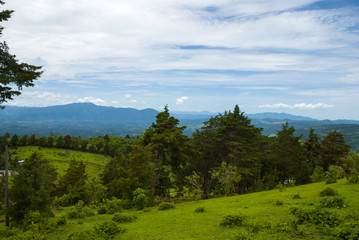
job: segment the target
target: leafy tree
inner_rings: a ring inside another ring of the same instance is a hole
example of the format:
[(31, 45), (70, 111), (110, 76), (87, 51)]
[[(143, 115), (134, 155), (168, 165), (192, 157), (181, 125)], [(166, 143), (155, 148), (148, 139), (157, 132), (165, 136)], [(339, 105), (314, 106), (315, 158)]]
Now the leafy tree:
[(69, 193), (72, 187), (73, 187), (77, 184), (82, 185), (84, 185), (87, 178), (86, 171), (85, 167), (87, 166), (81, 161), (77, 161), (74, 159), (70, 161), (69, 168), (65, 170), (65, 174), (60, 178), (58, 186), (58, 194), (61, 194), (60, 195)]
[(191, 167), (192, 171), (197, 171), (203, 178), (203, 185), (202, 190), (206, 199), (214, 185), (213, 179), (210, 173), (216, 168), (221, 166), (222, 162), (229, 164), (237, 169), (237, 173), (241, 175), (241, 183), (236, 185), (236, 192), (242, 192), (246, 191), (251, 187), (253, 188), (259, 182), (260, 176), (261, 164), (260, 160), (261, 156), (261, 145), (263, 141), (261, 134), (261, 129), (255, 127), (239, 108), (237, 104), (233, 112), (229, 111), (210, 118), (201, 129), (196, 131), (193, 135), (193, 140), (194, 148), (198, 150), (196, 157), (191, 160)]
[(19, 139), (17, 135), (15, 134), (14, 134), (11, 139), (10, 142), (10, 146), (15, 147), (19, 146), (18, 145)]
[(113, 197), (122, 198), (132, 199), (132, 195), (134, 191), (138, 188), (149, 189), (152, 180), (151, 178), (153, 171), (153, 163), (151, 162), (152, 154), (152, 150), (151, 145), (144, 146), (138, 141), (135, 145), (132, 153), (128, 158), (123, 155), (113, 159), (106, 165), (104, 171), (102, 175), (102, 180), (104, 184), (108, 189), (109, 196)]
[(66, 135), (63, 139), (63, 148), (67, 149), (71, 149), (72, 143), (72, 139), (70, 135)]
[(28, 145), (31, 146), (36, 146), (37, 144), (37, 140), (35, 135), (34, 134), (32, 135), (28, 138)]
[(26, 135), (23, 135), (19, 140), (19, 144), (18, 142), (19, 146), (26, 146), (28, 142), (28, 135), (24, 134)]
[(278, 176), (277, 180), (281, 183), (291, 180), (295, 180), (300, 183), (306, 182), (310, 181), (311, 170), (311, 166), (308, 162), (304, 160), (303, 155), (303, 149), (299, 141), (302, 136), (294, 137), (295, 129), (293, 126), (289, 127), (287, 122), (282, 125), (282, 130), (277, 132), (277, 135), (274, 139), (272, 147), (273, 156), (273, 160), (275, 163), (275, 170), (277, 170)]
[(190, 147), (187, 136), (182, 133), (185, 127), (179, 127), (179, 120), (170, 115), (167, 105), (162, 113), (161, 111), (156, 117), (156, 123), (152, 123), (152, 126), (147, 129), (144, 134), (143, 141), (145, 146), (152, 145), (154, 166), (153, 179), (151, 186), (153, 195), (158, 195), (165, 196), (172, 184), (170, 177), (171, 173), (173, 174), (176, 186), (179, 188), (184, 185), (184, 178), (183, 171), (190, 153)]
[[(18, 63), (16, 56), (9, 53), (9, 48), (5, 42), (0, 42), (0, 104), (0, 108), (4, 108), (1, 105), (9, 100), (12, 100), (14, 96), (20, 95), (23, 86), (30, 87), (34, 85), (32, 82), (41, 76), (42, 72), (40, 71), (41, 67), (37, 66), (30, 65), (25, 63)], [(6, 21), (10, 18), (13, 11), (11, 10), (2, 10), (0, 13), (0, 22)], [(0, 26), (0, 38), (2, 35), (3, 27)], [(0, 5), (4, 5), (4, 2), (0, 0)], [(17, 90), (13, 88), (16, 86)]]
[(14, 177), (12, 186), (10, 190), (10, 195), (11, 203), (9, 213), (13, 220), (19, 222), (23, 220), (26, 215), (31, 211), (38, 211), (41, 217), (42, 216), (51, 212), (50, 206), (52, 201), (51, 193), (54, 189), (54, 185), (57, 175), (56, 169), (53, 166), (49, 161), (42, 158), (42, 156), (35, 152), (29, 158), (25, 160), (17, 174)]
[(342, 165), (342, 161), (341, 159), (346, 156), (349, 152), (350, 150), (350, 146), (348, 145), (344, 139), (344, 134), (341, 133), (336, 131), (331, 131), (328, 135), (324, 137), (321, 143), (322, 154), (323, 158), (323, 167), (325, 171), (328, 170), (329, 165), (336, 165), (340, 166)]
[(303, 145), (304, 151), (304, 157), (305, 157), (307, 161), (311, 163), (314, 170), (315, 165), (316, 166), (321, 166), (323, 165), (322, 160), (322, 155), (321, 146), (319, 141), (319, 137), (318, 135), (314, 133), (314, 129), (312, 128), (310, 128), (310, 132), (309, 133), (308, 138), (304, 143), (304, 147)]

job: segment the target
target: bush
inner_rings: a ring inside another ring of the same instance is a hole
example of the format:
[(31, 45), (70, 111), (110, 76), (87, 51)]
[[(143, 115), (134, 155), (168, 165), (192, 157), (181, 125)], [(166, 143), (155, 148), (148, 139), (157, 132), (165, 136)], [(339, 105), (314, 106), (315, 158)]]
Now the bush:
[(297, 195), (296, 193), (293, 197), (293, 199), (301, 199), (299, 192)]
[(344, 203), (344, 198), (341, 196), (336, 196), (332, 197), (325, 197), (321, 198), (320, 202), (320, 206), (322, 207), (333, 208), (342, 208), (346, 207)]
[(320, 196), (322, 197), (327, 196), (334, 196), (339, 195), (335, 190), (329, 187), (326, 188), (320, 192)]
[(69, 212), (68, 211), (67, 217), (70, 219), (79, 219), (87, 217), (92, 216), (94, 215), (93, 211), (87, 206), (84, 206), (84, 203), (81, 199), (75, 206), (75, 208)]
[(200, 213), (205, 212), (205, 208), (203, 207), (198, 207), (193, 211), (196, 213)]
[(349, 183), (355, 184), (359, 183), (359, 172), (355, 170), (352, 170), (347, 178)]
[(246, 215), (239, 213), (235, 213), (237, 214), (231, 214), (224, 216), (222, 222), (219, 224), (223, 227), (231, 227), (240, 226), (242, 225), (244, 221), (247, 217)]
[(344, 224), (339, 226), (335, 229), (336, 231), (337, 232), (333, 235), (337, 238), (335, 239), (346, 240), (352, 240), (359, 239), (359, 221), (355, 221), (357, 222), (350, 222), (344, 223)]
[(125, 230), (118, 226), (115, 222), (111, 221), (106, 221), (94, 227), (94, 231), (96, 234), (96, 235), (105, 239), (111, 239), (115, 237), (118, 233), (122, 233), (126, 231)]
[(320, 182), (324, 180), (325, 178), (325, 173), (322, 167), (318, 166), (316, 166), (313, 173), (310, 177), (313, 182)]
[(135, 206), (137, 210), (141, 210), (148, 206), (149, 206), (150, 200), (149, 202), (148, 191), (145, 190), (140, 188), (137, 188), (133, 193), (134, 197), (133, 198), (133, 203)]
[(340, 219), (335, 215), (327, 211), (322, 208), (309, 208), (311, 209), (305, 208), (294, 207), (292, 208), (291, 209), (291, 213), (295, 216), (297, 217), (297, 223), (300, 224), (307, 223), (305, 222), (311, 223), (317, 225), (327, 225), (330, 227), (334, 227), (338, 225), (339, 225)]
[(107, 199), (103, 200), (103, 203), (99, 205), (98, 210), (98, 214), (113, 214), (122, 210), (124, 203), (123, 205), (123, 200), (117, 199), (118, 198), (114, 198), (111, 200)]
[(275, 204), (277, 206), (282, 206), (283, 205), (283, 201), (281, 200), (277, 200)]
[(326, 184), (336, 183), (337, 181), (337, 179), (339, 179), (343, 178), (344, 174), (344, 169), (340, 166), (330, 165), (332, 166), (329, 166), (327, 173), (326, 171), (325, 180)]
[(59, 217), (56, 223), (56, 225), (57, 227), (66, 225), (67, 221), (66, 217), (65, 216), (61, 216), (60, 219)]
[(133, 222), (137, 220), (137, 217), (132, 215), (125, 215), (117, 213), (117, 215), (116, 213), (112, 219), (112, 221), (119, 223), (128, 223)]
[(163, 202), (159, 204), (159, 206), (158, 210), (164, 210), (171, 209), (175, 208), (175, 205), (173, 203), (167, 202)]

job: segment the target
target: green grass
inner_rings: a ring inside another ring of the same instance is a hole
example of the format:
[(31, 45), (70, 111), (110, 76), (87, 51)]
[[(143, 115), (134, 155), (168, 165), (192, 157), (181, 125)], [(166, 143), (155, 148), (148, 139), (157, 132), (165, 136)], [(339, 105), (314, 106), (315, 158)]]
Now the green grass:
[[(126, 229), (125, 233), (117, 235), (115, 239), (161, 240), (176, 239), (247, 239), (330, 239), (328, 232), (334, 230), (326, 227), (310, 224), (298, 225), (297, 230), (293, 230), (293, 224), (296, 219), (290, 212), (291, 206), (306, 207), (319, 206), (320, 192), (328, 186), (334, 189), (343, 196), (347, 207), (342, 209), (325, 209), (339, 215), (343, 222), (353, 218), (359, 219), (359, 184), (346, 185), (346, 180), (342, 179), (337, 183), (328, 185), (323, 182), (288, 188), (281, 192), (277, 189), (273, 190), (249, 194), (230, 197), (217, 198), (195, 202), (185, 202), (177, 204), (175, 208), (161, 211), (156, 207), (149, 208), (142, 211), (130, 210), (123, 211), (122, 214), (137, 216), (137, 221), (130, 223), (121, 223), (120, 226)], [(59, 227), (52, 232), (47, 234), (48, 239), (66, 239), (71, 233), (93, 228), (97, 224), (113, 218), (114, 214), (96, 215), (82, 219), (75, 219), (67, 220), (67, 225)], [(228, 228), (221, 227), (220, 223), (225, 215), (232, 214), (237, 212), (244, 213), (247, 217), (243, 226)], [(71, 207), (55, 211), (56, 217), (49, 219), (50, 223), (56, 222), (56, 218), (67, 214)], [(199, 207), (203, 207), (206, 211), (199, 213), (194, 211)], [(300, 194), (300, 199), (292, 199), (295, 194)], [(276, 203), (282, 202), (283, 206)]]
[(63, 175), (65, 170), (69, 167), (69, 164), (72, 159), (86, 163), (86, 172), (90, 177), (94, 176), (98, 176), (103, 170), (104, 166), (110, 161), (111, 157), (98, 154), (89, 153), (71, 150), (64, 149), (48, 148), (31, 147), (19, 147), (16, 149), (10, 149), (10, 155), (12, 160), (22, 160), (28, 158), (32, 153), (37, 151), (43, 155), (43, 157), (53, 163), (56, 168), (57, 168), (59, 175)]

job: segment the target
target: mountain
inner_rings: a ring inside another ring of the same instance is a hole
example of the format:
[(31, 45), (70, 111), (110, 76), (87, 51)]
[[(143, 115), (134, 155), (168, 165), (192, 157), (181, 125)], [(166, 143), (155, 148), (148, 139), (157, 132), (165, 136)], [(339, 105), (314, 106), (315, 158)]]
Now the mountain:
[[(155, 121), (155, 117), (159, 112), (153, 109), (147, 109), (139, 110), (132, 108), (121, 108), (98, 106), (91, 103), (73, 103), (73, 104), (45, 107), (21, 107), (7, 106), (4, 110), (0, 110), (0, 123), (1, 121), (0, 135), (4, 135), (7, 132), (21, 136), (25, 134), (30, 135), (35, 134), (39, 136), (48, 136), (51, 131), (56, 135), (64, 135), (68, 134), (73, 136), (92, 137), (103, 136), (106, 134), (114, 136), (137, 136), (146, 130)], [(298, 116), (282, 113), (268, 113), (247, 114), (254, 125), (263, 129), (262, 133), (266, 135), (272, 135), (281, 129), (282, 125), (286, 122), (295, 127), (297, 136), (302, 135), (304, 140), (307, 137), (310, 127), (313, 127), (318, 135), (322, 137), (332, 131), (336, 130), (345, 134), (345, 139), (351, 147), (359, 152), (359, 121), (351, 120), (319, 120), (307, 117)], [(180, 120), (180, 126), (186, 126), (184, 134), (191, 136), (194, 131), (200, 128), (211, 116), (215, 116), (219, 113), (203, 112), (171, 112), (171, 115)]]

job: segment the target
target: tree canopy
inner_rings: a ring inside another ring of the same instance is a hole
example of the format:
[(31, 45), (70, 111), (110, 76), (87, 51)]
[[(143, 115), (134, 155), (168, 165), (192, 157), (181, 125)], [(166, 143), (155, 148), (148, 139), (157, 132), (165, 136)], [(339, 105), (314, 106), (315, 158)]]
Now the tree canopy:
[[(1, 105), (9, 100), (13, 100), (13, 97), (20, 95), (23, 87), (30, 87), (34, 86), (33, 81), (40, 77), (42, 73), (41, 66), (36, 66), (25, 63), (20, 63), (16, 58), (16, 56), (9, 53), (9, 48), (6, 42), (4, 41), (0, 43), (0, 108), (4, 108)], [(14, 11), (10, 10), (2, 10), (0, 13), (0, 22), (7, 21), (11, 16)], [(2, 37), (2, 33), (4, 28), (0, 25), (0, 37)], [(0, 5), (4, 5), (4, 2), (0, 0)]]

